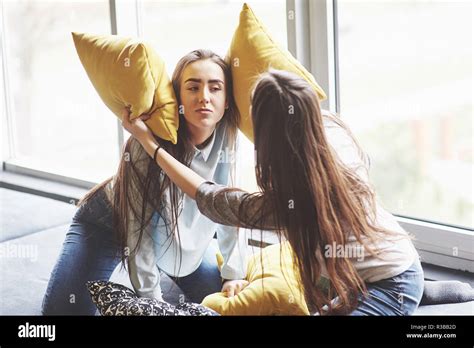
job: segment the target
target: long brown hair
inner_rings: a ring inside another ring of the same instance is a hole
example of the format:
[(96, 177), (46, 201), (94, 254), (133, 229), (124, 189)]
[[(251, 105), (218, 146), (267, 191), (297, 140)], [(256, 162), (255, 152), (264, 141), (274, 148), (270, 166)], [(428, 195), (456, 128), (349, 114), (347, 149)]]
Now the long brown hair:
[[(347, 167), (333, 151), (326, 137), (319, 101), (314, 91), (306, 81), (298, 76), (284, 71), (270, 70), (257, 81), (252, 100), (252, 115), (255, 137), (257, 183), (262, 192), (247, 196), (248, 200), (258, 195), (264, 198), (264, 208), (249, 223), (257, 228), (270, 211), (275, 219), (277, 232), (288, 240), (293, 250), (295, 269), (299, 275), (308, 307), (323, 314), (346, 314), (356, 307), (358, 293), (366, 293), (366, 287), (351, 261), (345, 257), (323, 257), (327, 245), (343, 246), (348, 244), (349, 230), (371, 255), (378, 257), (378, 252), (368, 244), (379, 239), (386, 230), (375, 224), (376, 207), (375, 194), (367, 182), (360, 177), (353, 168)], [(330, 281), (329, 291), (324, 291), (317, 286), (321, 276), (321, 259), (325, 264)], [(324, 116), (348, 132), (358, 149), (362, 160), (366, 158), (349, 130), (337, 116), (332, 114)], [(336, 296), (340, 297), (337, 303), (330, 302)], [(325, 304), (328, 309), (323, 311)]]
[[(177, 221), (181, 212), (179, 208), (182, 197), (182, 193), (179, 189), (153, 160), (133, 137), (130, 137), (124, 147), (117, 174), (98, 185), (88, 192), (78, 204), (84, 204), (98, 192), (112, 181), (113, 197), (113, 225), (117, 235), (117, 239), (120, 246), (122, 266), (125, 267), (127, 258), (130, 254), (138, 252), (145, 228), (151, 221), (154, 212), (162, 213), (164, 208), (167, 208), (168, 216), (161, 216), (170, 232), (169, 237), (170, 242), (175, 233), (180, 244), (180, 239)], [(172, 76), (172, 83), (179, 105), (181, 105), (180, 90), (183, 72), (188, 65), (199, 60), (210, 60), (222, 68), (225, 76), (226, 94), (228, 105), (221, 122), (225, 123), (226, 130), (227, 146), (232, 150), (234, 149), (239, 119), (239, 114), (233, 97), (232, 78), (230, 68), (221, 57), (209, 50), (199, 49), (191, 52), (182, 57), (177, 64)], [(194, 153), (194, 149), (183, 113), (179, 115), (180, 126), (178, 130), (178, 141), (176, 145), (162, 139), (155, 137), (160, 144), (179, 161), (189, 166)], [(137, 234), (136, 245), (129, 246), (127, 242), (131, 233)], [(129, 216), (139, 222), (133, 230), (129, 230)], [(169, 190), (169, 202), (165, 198), (165, 190)], [(181, 252), (177, 264), (181, 265)], [(139, 170), (139, 168), (146, 168), (145, 172)]]

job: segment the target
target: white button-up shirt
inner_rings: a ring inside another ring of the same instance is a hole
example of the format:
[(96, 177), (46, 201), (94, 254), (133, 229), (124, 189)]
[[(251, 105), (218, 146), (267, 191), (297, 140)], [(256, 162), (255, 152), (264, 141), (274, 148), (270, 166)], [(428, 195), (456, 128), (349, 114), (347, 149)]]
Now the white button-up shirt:
[[(155, 214), (153, 222), (144, 232), (138, 253), (129, 257), (129, 272), (132, 285), (139, 296), (161, 299), (160, 270), (173, 277), (182, 277), (190, 274), (198, 268), (211, 241), (216, 233), (219, 249), (224, 259), (221, 271), (221, 277), (225, 279), (243, 279), (246, 275), (246, 251), (247, 241), (245, 231), (232, 226), (226, 226), (214, 223), (200, 212), (195, 201), (185, 194), (181, 204), (182, 211), (178, 219), (179, 241), (176, 233), (172, 236), (164, 220), (159, 214)], [(225, 185), (231, 185), (230, 176), (232, 165), (228, 160), (237, 156), (227, 156), (230, 150), (226, 148), (228, 142), (226, 129), (223, 124), (219, 124), (216, 128), (209, 143), (202, 149), (195, 148), (195, 153), (190, 168), (204, 178)], [(137, 243), (133, 237), (129, 237), (129, 245), (133, 246)], [(167, 214), (164, 210), (161, 214)]]

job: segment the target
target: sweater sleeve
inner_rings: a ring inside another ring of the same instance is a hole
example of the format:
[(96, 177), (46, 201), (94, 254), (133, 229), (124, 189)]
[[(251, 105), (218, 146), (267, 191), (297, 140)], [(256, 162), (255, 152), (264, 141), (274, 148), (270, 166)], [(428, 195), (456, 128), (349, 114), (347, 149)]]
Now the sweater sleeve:
[(264, 197), (260, 195), (254, 195), (238, 189), (229, 189), (228, 187), (207, 181), (199, 185), (196, 195), (196, 200), (199, 210), (210, 219), (215, 222), (223, 225), (266, 230), (273, 230), (277, 228), (275, 220), (269, 206), (264, 204)]

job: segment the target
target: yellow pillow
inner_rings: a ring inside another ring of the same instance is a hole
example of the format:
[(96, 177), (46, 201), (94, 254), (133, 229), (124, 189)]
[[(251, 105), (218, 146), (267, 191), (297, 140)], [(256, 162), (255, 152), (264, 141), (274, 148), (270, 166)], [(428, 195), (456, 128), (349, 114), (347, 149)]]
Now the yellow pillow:
[(254, 138), (252, 122), (249, 112), (251, 93), (255, 83), (261, 73), (266, 72), (270, 67), (275, 69), (288, 71), (298, 74), (304, 78), (311, 84), (321, 100), (326, 99), (326, 95), (322, 89), (316, 82), (313, 76), (294, 58), (290, 52), (279, 47), (272, 38), (267, 30), (248, 5), (244, 4), (240, 16), (240, 22), (234, 34), (226, 59), (231, 66), (233, 81), (234, 96), (241, 116), (240, 129), (252, 142)]
[(152, 116), (146, 123), (155, 135), (176, 144), (177, 140), (177, 130), (179, 125), (178, 108), (172, 84), (167, 74), (164, 62), (148, 44), (129, 38), (110, 35), (94, 35), (82, 33), (72, 33), (73, 38), (78, 55), (92, 83), (100, 96), (109, 109), (120, 118), (125, 105), (130, 107), (132, 119), (146, 112)]
[[(272, 245), (262, 249), (261, 254), (257, 253), (251, 257), (248, 263), (247, 274), (246, 280), (250, 283), (240, 293), (232, 297), (228, 297), (222, 292), (209, 295), (202, 300), (202, 305), (210, 308), (223, 315), (308, 315), (309, 312), (304, 299), (303, 291), (299, 286), (298, 276), (293, 269), (292, 251), (288, 242), (283, 242), (285, 243)], [(217, 255), (219, 265), (222, 265), (222, 256)]]

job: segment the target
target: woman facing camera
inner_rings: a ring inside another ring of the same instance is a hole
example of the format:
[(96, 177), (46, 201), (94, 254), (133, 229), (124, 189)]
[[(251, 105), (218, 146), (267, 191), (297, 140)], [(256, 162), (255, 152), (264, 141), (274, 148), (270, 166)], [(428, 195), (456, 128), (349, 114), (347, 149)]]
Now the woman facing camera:
[[(288, 240), (293, 250), (295, 267), (298, 271), (308, 307), (319, 314), (380, 315), (411, 315), (417, 307), (423, 294), (423, 273), (418, 255), (408, 235), (388, 212), (378, 203), (368, 179), (368, 170), (363, 153), (347, 127), (335, 116), (321, 111), (316, 94), (304, 79), (284, 71), (271, 70), (261, 76), (253, 92), (251, 109), (255, 138), (257, 183), (262, 192), (249, 193), (212, 182), (181, 163), (156, 141), (142, 119), (129, 120), (128, 112), (124, 112), (123, 125), (133, 135), (173, 182), (190, 197), (196, 199), (200, 211), (216, 223), (255, 229), (274, 230), (281, 236)], [(316, 286), (321, 277), (327, 278), (330, 284), (329, 291), (324, 291)]]
[[(246, 264), (245, 256), (246, 244), (245, 236), (234, 227), (216, 224), (200, 213), (194, 200), (184, 195), (153, 161), (132, 136), (126, 143), (117, 174), (96, 187), (82, 199), (65, 239), (61, 253), (52, 273), (43, 302), (43, 314), (80, 315), (92, 315), (97, 311), (87, 291), (86, 282), (93, 280), (108, 280), (118, 263), (127, 264), (132, 285), (139, 296), (161, 300), (160, 272), (164, 272), (177, 282), (189, 301), (200, 302), (206, 295), (222, 290), (231, 295), (239, 292), (245, 284)], [(172, 77), (173, 86), (180, 106), (180, 124), (177, 145), (151, 136), (154, 142), (158, 143), (181, 162), (206, 179), (226, 185), (231, 183), (235, 164), (222, 161), (222, 154), (235, 151), (239, 116), (233, 98), (230, 69), (219, 56), (208, 50), (195, 50), (183, 57), (178, 63)], [(214, 252), (210, 245), (216, 231), (220, 251), (224, 257), (224, 263), (219, 274)]]

